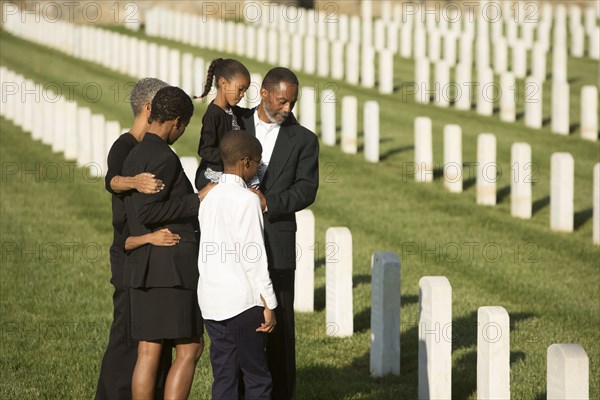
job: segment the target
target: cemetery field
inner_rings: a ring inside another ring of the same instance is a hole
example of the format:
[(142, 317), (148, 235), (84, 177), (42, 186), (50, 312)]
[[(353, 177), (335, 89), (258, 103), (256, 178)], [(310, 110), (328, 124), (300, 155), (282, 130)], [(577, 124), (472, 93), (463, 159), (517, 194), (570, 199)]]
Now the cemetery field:
[[(453, 288), (453, 322), (451, 339), (440, 329), (439, 340), (453, 340), (453, 399), (476, 399), (477, 308), (481, 306), (504, 306), (511, 317), (510, 334), (511, 350), (511, 394), (514, 399), (546, 399), (546, 349), (553, 343), (580, 343), (590, 358), (590, 398), (600, 398), (600, 248), (592, 244), (592, 168), (599, 161), (600, 145), (579, 138), (579, 86), (598, 83), (598, 63), (587, 59), (568, 59), (572, 77), (571, 118), (573, 132), (568, 138), (551, 134), (548, 123), (540, 131), (524, 127), (522, 115), (516, 123), (500, 123), (497, 112), (491, 117), (414, 103), (403, 83), (414, 79), (414, 60), (395, 59), (397, 93), (386, 97), (375, 91), (298, 73), (301, 85), (334, 90), (338, 100), (347, 94), (359, 97), (359, 111), (366, 100), (378, 100), (381, 114), (381, 163), (372, 165), (364, 161), (361, 136), (358, 155), (343, 154), (338, 147), (320, 147), (320, 189), (313, 207), (316, 223), (315, 313), (297, 313), (298, 398), (303, 399), (417, 399), (419, 279), (430, 274), (447, 276)], [(2, 336), (0, 355), (0, 397), (4, 399), (79, 399), (92, 398), (112, 316), (108, 249), (112, 239), (110, 197), (98, 180), (5, 120), (0, 118), (0, 195), (2, 258), (0, 285), (0, 322)], [(134, 79), (20, 39), (0, 30), (0, 64), (67, 96), (71, 86), (74, 100), (128, 127), (132, 119), (127, 97)], [(396, 251), (401, 259), (401, 377), (370, 378), (369, 367), (371, 254), (381, 251)], [(353, 234), (353, 276), (354, 336), (345, 339), (327, 337), (325, 322), (325, 259), (336, 255), (326, 254), (325, 230), (333, 226), (347, 226)], [(550, 157), (553, 152), (571, 152), (575, 161), (575, 232), (567, 234), (549, 230)], [(510, 216), (510, 189), (511, 175), (510, 148), (514, 142), (527, 142), (532, 146), (533, 219), (520, 220)], [(497, 207), (475, 205), (476, 135), (486, 132), (496, 134), (498, 170)], [(465, 192), (449, 194), (440, 175), (443, 157), (443, 126), (452, 123), (462, 126)], [(416, 116), (431, 117), (433, 124), (434, 161), (438, 163), (434, 183), (418, 184), (412, 176), (414, 155), (413, 123)], [(196, 101), (197, 109), (185, 135), (174, 145), (180, 156), (195, 155), (205, 104)], [(207, 351), (199, 362), (191, 399), (210, 399), (211, 374)], [(160, 39), (148, 39), (207, 59), (223, 55)], [(270, 66), (239, 57), (251, 72), (265, 73)], [(550, 117), (550, 107), (544, 104), (544, 118)], [(122, 33), (148, 37), (116, 28)]]

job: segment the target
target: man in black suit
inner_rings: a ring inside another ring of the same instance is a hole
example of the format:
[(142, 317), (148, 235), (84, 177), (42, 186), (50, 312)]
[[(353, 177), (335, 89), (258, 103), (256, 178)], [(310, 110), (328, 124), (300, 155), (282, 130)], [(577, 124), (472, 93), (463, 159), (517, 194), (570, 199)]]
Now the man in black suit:
[(294, 213), (311, 205), (315, 201), (319, 180), (318, 160), (319, 148), (318, 139), (314, 133), (298, 124), (292, 112), (297, 99), (299, 83), (295, 74), (288, 69), (277, 67), (266, 73), (260, 92), (261, 102), (258, 107), (245, 113), (243, 121), (246, 131), (258, 138), (263, 148), (261, 167), (259, 174), (260, 183), (255, 192), (259, 195), (264, 213), (264, 232), (270, 275), (279, 306), (276, 309), (277, 327), (270, 336), (267, 348), (269, 366), (273, 381), (273, 400), (295, 399), (296, 385), (294, 302), (294, 285), (296, 261), (295, 246), (296, 222)]

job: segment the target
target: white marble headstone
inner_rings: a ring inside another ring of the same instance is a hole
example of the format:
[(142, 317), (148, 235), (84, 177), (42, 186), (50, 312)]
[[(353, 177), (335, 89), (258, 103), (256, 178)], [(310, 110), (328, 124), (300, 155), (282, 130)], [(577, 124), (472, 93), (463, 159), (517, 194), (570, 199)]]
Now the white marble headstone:
[(358, 105), (357, 98), (353, 96), (344, 96), (342, 99), (342, 113), (341, 144), (341, 151), (348, 154), (357, 154), (357, 121)]
[(353, 335), (353, 304), (352, 289), (353, 253), (352, 236), (350, 230), (344, 227), (333, 227), (327, 229), (326, 234), (326, 326), (327, 336), (344, 337)]
[(419, 282), (419, 318), (418, 335), (419, 339), (418, 352), (418, 399), (450, 399), (452, 395), (451, 385), (452, 365), (452, 288), (447, 278), (442, 276), (423, 276)]
[(550, 171), (551, 175), (550, 188), (550, 226), (552, 230), (568, 232), (572, 232), (574, 227), (574, 160), (571, 154), (567, 153), (553, 153), (551, 157), (551, 166)]
[(589, 399), (589, 359), (585, 351), (581, 345), (577, 344), (553, 344), (547, 348), (547, 400), (560, 400)]
[(433, 182), (433, 162), (432, 139), (432, 123), (430, 118), (426, 117), (416, 117), (414, 125), (415, 160), (415, 180), (418, 182)]
[(497, 306), (487, 306), (478, 308), (477, 337), (477, 399), (510, 399), (510, 322), (508, 313), (505, 308)]
[(297, 230), (296, 235), (296, 270), (295, 285), (294, 310), (300, 312), (314, 312), (314, 275), (315, 263), (314, 256), (316, 243), (315, 242), (315, 218), (312, 211), (305, 209), (296, 213)]
[(496, 205), (496, 188), (497, 178), (496, 147), (496, 136), (490, 133), (483, 133), (478, 136), (477, 145), (477, 163), (476, 192), (477, 204), (492, 206)]

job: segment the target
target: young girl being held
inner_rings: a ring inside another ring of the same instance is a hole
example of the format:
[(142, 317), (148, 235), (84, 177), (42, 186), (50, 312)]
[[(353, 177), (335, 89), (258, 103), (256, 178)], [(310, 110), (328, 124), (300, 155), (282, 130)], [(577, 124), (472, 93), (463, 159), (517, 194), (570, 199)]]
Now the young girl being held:
[(247, 68), (240, 62), (234, 59), (224, 59), (220, 58), (212, 61), (209, 67), (204, 93), (199, 98), (205, 98), (214, 83), (217, 90), (216, 97), (209, 105), (203, 117), (198, 153), (202, 159), (196, 173), (195, 186), (199, 190), (210, 182), (218, 182), (223, 170), (223, 164), (219, 150), (219, 144), (224, 134), (230, 131), (244, 129), (239, 125), (241, 109), (237, 105), (243, 97), (250, 84), (250, 74)]

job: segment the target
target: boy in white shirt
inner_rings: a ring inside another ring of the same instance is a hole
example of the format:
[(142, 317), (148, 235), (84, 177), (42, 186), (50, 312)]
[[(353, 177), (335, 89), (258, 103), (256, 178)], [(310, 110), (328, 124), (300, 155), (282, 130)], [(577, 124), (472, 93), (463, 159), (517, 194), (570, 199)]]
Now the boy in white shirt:
[(225, 170), (218, 184), (200, 204), (199, 219), (201, 233), (199, 259), (198, 301), (211, 342), (210, 356), (214, 379), (212, 389), (212, 399), (238, 399), (239, 370), (243, 373), (246, 399), (270, 399), (272, 383), (265, 352), (267, 336), (274, 328), (276, 322), (273, 309), (278, 306), (269, 275), (263, 232), (263, 217), (259, 197), (249, 190), (246, 184), (257, 174), (261, 161), (262, 148), (258, 139), (243, 131), (236, 131), (225, 134), (220, 144), (220, 150)]

